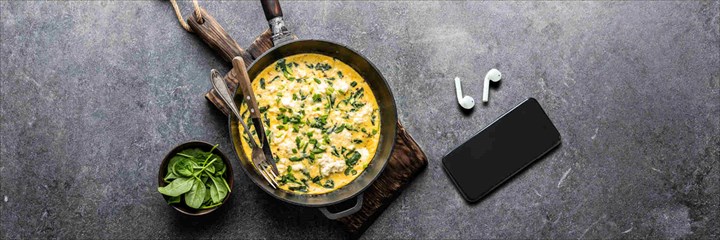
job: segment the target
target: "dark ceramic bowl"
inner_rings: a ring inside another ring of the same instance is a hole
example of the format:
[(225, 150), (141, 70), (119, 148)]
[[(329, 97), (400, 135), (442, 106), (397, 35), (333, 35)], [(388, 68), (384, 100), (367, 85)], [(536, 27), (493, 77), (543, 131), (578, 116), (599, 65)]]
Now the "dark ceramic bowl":
[[(210, 151), (214, 145), (205, 142), (197, 141), (193, 141), (181, 144), (172, 149), (169, 153), (165, 155), (159, 170), (158, 181), (159, 187), (165, 186), (169, 183), (164, 182), (163, 179), (167, 173), (167, 166), (171, 158), (181, 151), (188, 149), (197, 148), (206, 151)], [(200, 216), (212, 212), (220, 207), (230, 198), (231, 190), (220, 205), (209, 209), (194, 209), (187, 206), (183, 200), (179, 203), (169, 205), (178, 211), (184, 214), (194, 216)], [(233, 186), (233, 173), (232, 166), (226, 155), (217, 148), (211, 152), (219, 156), (226, 166), (225, 179), (232, 191)], [(169, 200), (167, 196), (161, 194), (166, 201)]]

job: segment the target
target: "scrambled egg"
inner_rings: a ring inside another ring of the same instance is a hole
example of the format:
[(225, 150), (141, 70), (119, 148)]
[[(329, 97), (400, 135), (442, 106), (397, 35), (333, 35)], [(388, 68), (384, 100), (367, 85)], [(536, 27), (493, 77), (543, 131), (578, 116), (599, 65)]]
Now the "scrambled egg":
[[(277, 180), (283, 190), (305, 194), (320, 194), (330, 192), (342, 187), (352, 181), (363, 172), (373, 158), (379, 141), (380, 122), (377, 102), (368, 84), (354, 69), (339, 60), (320, 54), (298, 54), (281, 59), (266, 68), (254, 79), (252, 86), (256, 96), (270, 145), (280, 174)], [(244, 119), (254, 133), (247, 107), (243, 104), (241, 111)], [(251, 151), (247, 141), (249, 136), (244, 136), (242, 144), (249, 160)]]

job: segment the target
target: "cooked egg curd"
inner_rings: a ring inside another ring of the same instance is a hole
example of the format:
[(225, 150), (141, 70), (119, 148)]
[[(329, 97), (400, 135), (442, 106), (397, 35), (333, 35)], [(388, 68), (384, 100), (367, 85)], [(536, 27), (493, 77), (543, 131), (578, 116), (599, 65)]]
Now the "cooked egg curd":
[[(281, 189), (302, 194), (322, 194), (341, 188), (352, 181), (363, 172), (373, 158), (379, 142), (380, 120), (377, 102), (368, 84), (354, 69), (339, 60), (321, 54), (298, 54), (281, 59), (266, 68), (256, 77), (252, 83), (268, 139), (280, 174), (277, 179)], [(246, 105), (242, 105), (241, 110), (244, 119), (255, 135)], [(242, 145), (249, 160), (251, 159), (247, 136), (243, 135)]]

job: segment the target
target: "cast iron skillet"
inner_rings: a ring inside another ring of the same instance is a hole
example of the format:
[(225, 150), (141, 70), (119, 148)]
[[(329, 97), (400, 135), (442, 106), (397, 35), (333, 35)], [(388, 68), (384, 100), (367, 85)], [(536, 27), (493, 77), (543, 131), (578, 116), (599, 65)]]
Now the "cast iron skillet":
[[(248, 68), (249, 79), (253, 79), (264, 69), (282, 58), (297, 54), (308, 53), (317, 53), (335, 58), (349, 65), (361, 75), (369, 85), (378, 103), (380, 115), (380, 136), (378, 148), (373, 159), (366, 169), (353, 181), (341, 188), (328, 193), (317, 195), (307, 195), (295, 194), (279, 189), (273, 189), (254, 168), (243, 149), (241, 141), (241, 131), (238, 120), (233, 114), (229, 114), (229, 127), (235, 151), (239, 158), (244, 171), (256, 185), (269, 194), (288, 203), (309, 207), (319, 207), (325, 216), (331, 219), (336, 219), (350, 215), (360, 210), (362, 206), (362, 193), (381, 173), (385, 167), (393, 149), (396, 137), (397, 119), (396, 105), (391, 91), (382, 75), (365, 57), (343, 45), (323, 40), (291, 40), (291, 35), (284, 26), (281, 9), (277, 0), (261, 0), (264, 11), (273, 31), (273, 40), (275, 46), (255, 60)], [(352, 208), (335, 213), (331, 213), (325, 207), (351, 199), (357, 195), (355, 204)], [(238, 87), (233, 98), (238, 107), (243, 101), (242, 91)]]

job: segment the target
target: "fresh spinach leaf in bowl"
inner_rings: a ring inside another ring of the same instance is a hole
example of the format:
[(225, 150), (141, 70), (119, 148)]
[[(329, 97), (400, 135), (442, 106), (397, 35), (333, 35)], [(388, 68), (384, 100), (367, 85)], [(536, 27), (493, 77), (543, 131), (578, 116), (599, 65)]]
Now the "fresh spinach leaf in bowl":
[(171, 158), (167, 166), (167, 173), (163, 180), (169, 184), (163, 187), (158, 187), (158, 191), (162, 194), (168, 196), (168, 204), (179, 204), (184, 200), (185, 204), (190, 207), (196, 209), (207, 209), (216, 207), (220, 205), (231, 190), (224, 176), (227, 169), (227, 167), (219, 156), (213, 153), (217, 145), (215, 145), (208, 153), (196, 148), (183, 150)]

